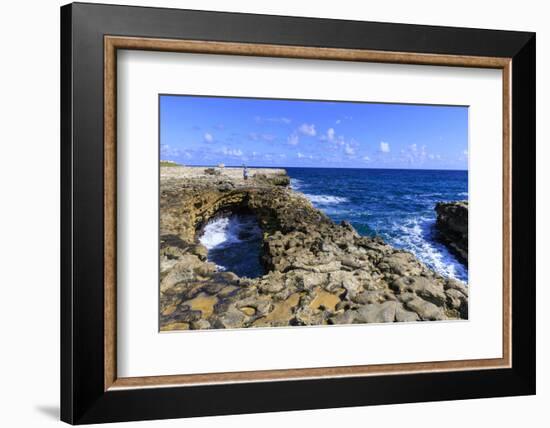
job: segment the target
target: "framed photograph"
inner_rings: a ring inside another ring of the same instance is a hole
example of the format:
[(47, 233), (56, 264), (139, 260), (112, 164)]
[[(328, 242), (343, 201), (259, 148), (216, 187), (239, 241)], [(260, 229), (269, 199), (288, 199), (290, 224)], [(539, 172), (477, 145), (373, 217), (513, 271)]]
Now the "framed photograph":
[(61, 420), (75, 424), (535, 394), (535, 37), (533, 33), (75, 3), (61, 8), (61, 153), (62, 159)]

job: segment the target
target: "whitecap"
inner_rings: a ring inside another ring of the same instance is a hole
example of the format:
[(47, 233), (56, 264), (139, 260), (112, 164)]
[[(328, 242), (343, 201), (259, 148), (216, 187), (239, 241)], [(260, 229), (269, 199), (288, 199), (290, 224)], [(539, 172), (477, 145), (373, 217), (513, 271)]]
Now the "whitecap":
[(203, 232), (198, 241), (209, 250), (222, 247), (256, 238), (261, 232), (256, 222), (254, 217), (248, 216), (233, 215), (229, 217), (223, 217), (214, 219), (208, 222), (204, 228)]
[(346, 202), (348, 202), (348, 199), (344, 197), (341, 197), (329, 195), (320, 195), (304, 194), (312, 203), (320, 205), (338, 204)]
[(291, 178), (290, 181), (290, 185), (291, 189), (295, 190), (299, 190), (304, 187), (304, 183), (302, 180), (294, 178)]
[(230, 227), (230, 218), (226, 217), (215, 219), (207, 223), (202, 234), (199, 239), (200, 243), (210, 250), (228, 242), (229, 241), (238, 242), (238, 237), (235, 233), (234, 227)]
[(393, 228), (398, 232), (399, 236), (391, 239), (394, 244), (411, 252), (422, 262), (444, 277), (458, 279), (467, 282), (468, 278), (468, 274), (467, 270), (448, 250), (445, 246), (432, 240), (427, 232), (433, 225), (433, 220), (425, 217), (416, 217), (407, 220), (400, 224), (394, 223)]

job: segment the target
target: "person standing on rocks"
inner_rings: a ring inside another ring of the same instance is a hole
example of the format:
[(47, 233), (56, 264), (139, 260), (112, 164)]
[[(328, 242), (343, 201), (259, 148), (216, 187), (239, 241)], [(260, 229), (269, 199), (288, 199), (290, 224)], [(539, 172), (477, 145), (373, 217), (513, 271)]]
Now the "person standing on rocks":
[(249, 175), (248, 169), (244, 164), (243, 167), (243, 179), (246, 181), (247, 180)]

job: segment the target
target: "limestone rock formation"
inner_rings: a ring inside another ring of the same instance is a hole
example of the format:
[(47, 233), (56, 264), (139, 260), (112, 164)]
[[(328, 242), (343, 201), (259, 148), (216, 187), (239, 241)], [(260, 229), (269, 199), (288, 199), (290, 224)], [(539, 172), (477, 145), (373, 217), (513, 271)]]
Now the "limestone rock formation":
[(466, 264), (468, 263), (468, 201), (459, 201), (457, 202), (441, 202), (437, 203), (435, 209), (437, 213), (437, 218), (436, 225), (440, 238), (461, 261)]
[[(203, 168), (161, 168), (160, 227), (160, 317), (162, 330), (259, 327), (361, 323), (406, 322), (425, 320), (462, 319), (468, 316), (468, 288), (459, 281), (444, 278), (429, 269), (408, 252), (392, 248), (380, 238), (361, 237), (349, 223), (336, 224), (311, 204), (307, 198), (287, 187), (289, 180), (283, 170), (251, 171), (251, 177), (244, 181), (238, 169), (225, 168), (220, 175), (206, 175)], [(255, 214), (263, 233), (262, 263), (266, 273), (259, 278), (246, 278), (218, 270), (216, 265), (207, 261), (207, 249), (197, 242), (203, 228), (211, 218), (241, 212)]]

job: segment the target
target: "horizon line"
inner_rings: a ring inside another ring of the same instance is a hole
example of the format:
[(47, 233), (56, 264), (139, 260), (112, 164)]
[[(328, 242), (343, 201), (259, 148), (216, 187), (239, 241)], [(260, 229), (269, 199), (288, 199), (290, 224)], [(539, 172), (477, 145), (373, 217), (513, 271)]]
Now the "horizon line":
[[(250, 165), (242, 164), (240, 165), (224, 165), (224, 168), (241, 168), (245, 167), (249, 168), (278, 169), (298, 168), (309, 169), (343, 169), (388, 170), (424, 171), (447, 171), (468, 172), (468, 169), (453, 169), (431, 168), (408, 168), (392, 167), (388, 168), (380, 167), (344, 167), (346, 166), (338, 167), (314, 166), (278, 166)], [(217, 168), (219, 164), (196, 164), (198, 165), (182, 164), (174, 161), (162, 160), (159, 162), (171, 162), (183, 167), (210, 167)]]

